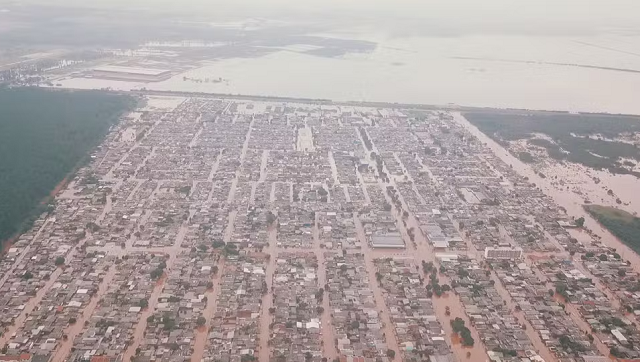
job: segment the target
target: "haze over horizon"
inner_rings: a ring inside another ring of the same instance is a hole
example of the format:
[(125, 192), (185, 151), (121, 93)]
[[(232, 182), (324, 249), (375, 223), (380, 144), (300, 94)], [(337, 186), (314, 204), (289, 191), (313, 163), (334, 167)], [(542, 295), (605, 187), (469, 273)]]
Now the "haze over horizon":
[(560, 2), (550, 0), (534, 1), (488, 0), (483, 1), (461, 0), (444, 1), (438, 0), (405, 0), (391, 1), (369, 0), (310, 0), (302, 1), (280, 0), (236, 0), (231, 2), (222, 0), (186, 0), (178, 2), (167, 0), (97, 0), (89, 3), (81, 0), (64, 0), (53, 3), (41, 0), (0, 1), (0, 5), (8, 9), (27, 5), (50, 6), (63, 6), (90, 9), (107, 9), (121, 11), (145, 11), (151, 13), (163, 13), (173, 16), (186, 16), (203, 19), (231, 21), (255, 17), (261, 17), (300, 22), (332, 22), (345, 26), (348, 21), (356, 25), (376, 25), (396, 36), (458, 36), (476, 34), (543, 35), (594, 35), (612, 33), (627, 35), (640, 33), (640, 9), (637, 1), (630, 0), (594, 1), (565, 0)]

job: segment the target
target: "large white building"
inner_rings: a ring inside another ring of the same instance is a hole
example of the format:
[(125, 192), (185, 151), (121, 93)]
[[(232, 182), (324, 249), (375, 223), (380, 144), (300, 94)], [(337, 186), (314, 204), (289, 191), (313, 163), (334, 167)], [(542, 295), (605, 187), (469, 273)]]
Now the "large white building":
[(405, 244), (400, 233), (396, 232), (392, 232), (384, 234), (378, 235), (373, 235), (370, 240), (370, 243), (373, 248), (406, 248)]
[(484, 254), (485, 259), (504, 260), (517, 260), (523, 258), (523, 252), (522, 248), (518, 247), (486, 247)]
[(158, 69), (135, 67), (115, 65), (107, 65), (93, 68), (91, 76), (95, 78), (99, 78), (121, 80), (141, 81), (148, 82), (155, 82), (167, 79), (172, 75), (171, 71), (164, 69)]

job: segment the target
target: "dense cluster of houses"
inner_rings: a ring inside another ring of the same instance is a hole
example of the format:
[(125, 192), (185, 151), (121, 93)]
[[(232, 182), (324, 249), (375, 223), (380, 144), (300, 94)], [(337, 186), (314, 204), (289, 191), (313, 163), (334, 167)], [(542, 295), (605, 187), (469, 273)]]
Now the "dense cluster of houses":
[(148, 103), (116, 125), (92, 157), (26, 233), (18, 237), (0, 260), (0, 359), (21, 361), (182, 362), (196, 358), (208, 362), (328, 362), (384, 362), (453, 361), (466, 353), (445, 330), (450, 323), (437, 314), (433, 286), (420, 271), (420, 260), (440, 261), (433, 271), (449, 283), (449, 295), (480, 339), (477, 347), (493, 362), (541, 362), (544, 348), (559, 361), (600, 362), (606, 349), (619, 358), (640, 358), (636, 318), (640, 311), (638, 275), (618, 254), (596, 242), (577, 241), (570, 230), (577, 225), (545, 193), (498, 158), (447, 113), (348, 106), (198, 98), (149, 98)]

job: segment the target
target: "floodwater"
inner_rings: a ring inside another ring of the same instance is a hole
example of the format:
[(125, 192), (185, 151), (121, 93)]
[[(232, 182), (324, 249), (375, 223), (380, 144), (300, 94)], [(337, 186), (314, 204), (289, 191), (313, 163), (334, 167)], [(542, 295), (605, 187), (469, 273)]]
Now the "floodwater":
[[(473, 135), (488, 146), (494, 153), (498, 157), (507, 164), (512, 165), (513, 169), (521, 175), (529, 178), (529, 180), (537, 185), (559, 205), (565, 208), (569, 216), (585, 218), (585, 226), (590, 229), (598, 235), (602, 237), (602, 242), (607, 246), (615, 248), (624, 260), (629, 260), (635, 271), (640, 272), (640, 256), (632, 250), (599, 224), (594, 218), (584, 211), (583, 206), (584, 202), (583, 197), (574, 193), (561, 191), (552, 186), (552, 182), (550, 177), (544, 178), (540, 177), (530, 166), (525, 164), (517, 158), (512, 155), (501, 146), (480, 131), (470, 123), (459, 113), (454, 113), (454, 117), (457, 122), (464, 127)], [(633, 193), (631, 189), (626, 192)]]
[[(632, 52), (640, 47), (640, 35), (556, 36), (516, 36), (494, 35), (395, 37), (369, 33), (339, 33), (323, 36), (375, 41), (378, 45), (372, 52), (352, 53), (337, 57), (327, 57), (308, 54), (303, 50), (282, 49), (261, 57), (227, 59), (206, 61), (199, 67), (158, 83), (137, 83), (95, 79), (72, 79), (56, 81), (64, 87), (77, 88), (149, 89), (156, 90), (330, 99), (337, 101), (370, 101), (507, 108), (516, 108), (640, 114), (640, 104), (635, 100), (640, 91), (640, 55)], [(224, 82), (191, 82), (183, 77), (199, 79), (225, 78)]]

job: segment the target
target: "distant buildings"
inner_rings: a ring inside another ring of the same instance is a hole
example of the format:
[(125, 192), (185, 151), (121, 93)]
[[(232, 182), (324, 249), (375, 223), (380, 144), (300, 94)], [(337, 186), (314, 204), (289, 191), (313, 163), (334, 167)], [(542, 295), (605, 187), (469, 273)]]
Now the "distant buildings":
[(93, 68), (91, 74), (94, 78), (98, 78), (120, 80), (127, 80), (151, 82), (157, 82), (165, 80), (171, 77), (172, 75), (171, 71), (163, 69), (144, 68), (113, 65), (111, 65)]

